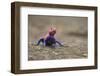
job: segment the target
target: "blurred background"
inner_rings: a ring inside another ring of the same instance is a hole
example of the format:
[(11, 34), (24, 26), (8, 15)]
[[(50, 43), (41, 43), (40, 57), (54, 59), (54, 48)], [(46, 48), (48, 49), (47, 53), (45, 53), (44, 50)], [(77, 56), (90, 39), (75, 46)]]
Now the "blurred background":
[[(41, 60), (56, 59), (77, 58), (87, 58), (88, 51), (87, 48), (87, 43), (88, 31), (88, 27), (87, 23), (88, 19), (87, 17), (79, 17), (63, 16), (54, 16), (38, 15), (28, 15), (28, 51), (29, 51), (28, 55), (28, 59), (31, 60)], [(36, 46), (32, 45), (33, 44), (31, 43), (36, 44), (38, 40), (46, 34), (47, 34), (48, 31), (51, 26), (52, 28), (52, 26), (56, 28), (57, 32), (55, 36), (55, 38), (59, 41), (65, 46), (67, 47), (61, 47), (54, 49), (46, 47), (45, 48), (40, 46)]]

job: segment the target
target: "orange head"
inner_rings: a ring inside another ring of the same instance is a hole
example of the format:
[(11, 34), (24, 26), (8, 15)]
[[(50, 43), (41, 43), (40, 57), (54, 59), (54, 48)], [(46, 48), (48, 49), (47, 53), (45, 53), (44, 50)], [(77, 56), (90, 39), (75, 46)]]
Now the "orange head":
[(51, 27), (49, 31), (49, 35), (54, 36), (56, 33), (56, 28), (52, 27)]

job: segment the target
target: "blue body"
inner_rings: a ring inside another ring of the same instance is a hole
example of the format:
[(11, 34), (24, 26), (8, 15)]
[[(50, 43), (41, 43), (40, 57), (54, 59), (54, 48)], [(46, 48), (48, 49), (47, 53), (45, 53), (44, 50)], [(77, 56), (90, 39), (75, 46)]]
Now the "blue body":
[(61, 47), (63, 45), (53, 37), (55, 36), (48, 36), (46, 39), (42, 38), (38, 41), (37, 45), (38, 45), (42, 42), (44, 44), (46, 45), (44, 46), (55, 46), (57, 42)]

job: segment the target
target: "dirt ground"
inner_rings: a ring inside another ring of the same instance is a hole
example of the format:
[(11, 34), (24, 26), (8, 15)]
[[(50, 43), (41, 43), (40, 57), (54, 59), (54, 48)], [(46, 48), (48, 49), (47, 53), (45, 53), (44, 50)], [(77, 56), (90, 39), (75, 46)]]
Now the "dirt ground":
[(66, 44), (63, 45), (65, 46), (59, 47), (54, 47), (56, 48), (41, 46), (42, 45), (38, 46), (33, 46), (35, 45), (30, 46), (29, 51), (29, 60), (41, 60), (56, 59), (70, 59), (83, 58), (87, 58), (87, 53), (88, 55), (87, 50), (86, 46), (87, 48), (87, 42), (86, 44), (87, 40), (85, 39), (81, 40), (81, 38), (77, 39), (78, 38), (74, 38), (73, 40), (70, 38), (68, 38)]
[[(63, 59), (72, 59), (83, 58), (87, 58), (88, 54), (88, 47), (87, 43), (88, 39), (87, 28), (87, 18), (83, 17), (62, 17), (46, 16), (40, 16), (30, 15), (29, 17), (29, 21), (28, 26), (29, 24), (28, 31), (28, 60), (46, 60)], [(54, 25), (57, 29), (57, 33), (55, 37), (57, 40), (61, 42), (64, 46), (59, 46), (54, 48), (50, 47), (46, 47), (42, 45), (37, 46), (33, 45), (37, 43), (37, 41), (41, 38), (39, 37), (43, 36), (48, 29), (49, 26), (50, 28), (50, 24), (54, 24)]]

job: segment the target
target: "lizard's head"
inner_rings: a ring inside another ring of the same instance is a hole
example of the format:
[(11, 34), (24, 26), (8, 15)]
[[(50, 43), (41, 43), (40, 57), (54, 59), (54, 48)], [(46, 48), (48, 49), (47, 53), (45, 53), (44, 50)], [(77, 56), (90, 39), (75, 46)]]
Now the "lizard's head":
[(55, 27), (51, 27), (49, 31), (49, 35), (54, 36), (56, 33), (56, 28)]

